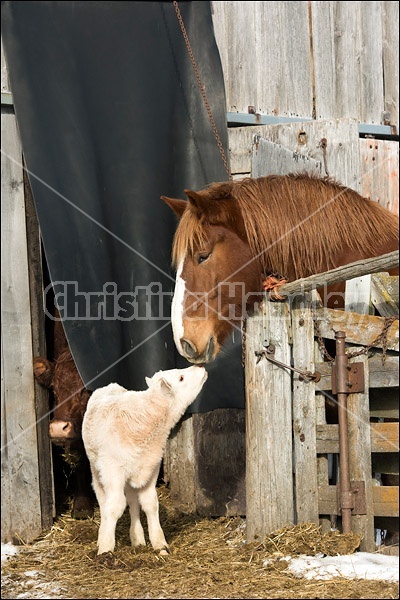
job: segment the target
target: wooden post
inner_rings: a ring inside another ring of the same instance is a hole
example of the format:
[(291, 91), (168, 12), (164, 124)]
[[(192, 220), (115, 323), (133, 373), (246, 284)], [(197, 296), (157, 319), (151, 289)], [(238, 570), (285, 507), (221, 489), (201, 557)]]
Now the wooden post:
[(2, 422), (1, 488), (2, 492), (2, 541), (6, 542), (22, 540), (30, 542), (42, 532), (41, 499), (38, 466), (38, 453), (32, 355), (32, 343), (26, 232), (22, 161), (22, 152), (20, 147), (15, 118), (12, 112), (3, 112), (2, 117), (2, 199), (1, 211), (2, 235), (2, 295), (1, 318), (2, 353)]
[(262, 349), (264, 343), (275, 345), (275, 359), (290, 365), (289, 324), (289, 308), (287, 303), (275, 303), (264, 300), (258, 312), (247, 320), (246, 335), (246, 363), (245, 368), (246, 390), (246, 508), (247, 540), (263, 539), (266, 535), (276, 529), (294, 522), (292, 454), (291, 371), (271, 363), (263, 357), (257, 365), (255, 352)]
[[(318, 523), (318, 490), (316, 440), (316, 416), (315, 385), (313, 381), (302, 380), (298, 373), (293, 374), (293, 424), (295, 489), (297, 522), (313, 521)], [(293, 353), (294, 367), (301, 370), (314, 372), (314, 328), (311, 309), (311, 294), (297, 295), (292, 302), (292, 319)]]
[[(24, 187), (27, 243), (29, 278), (32, 339), (32, 356), (46, 356), (45, 316), (43, 304), (43, 288), (42, 260), (40, 232), (32, 193), (27, 175), (24, 171)], [(56, 515), (51, 442), (48, 433), (49, 429), (50, 413), (49, 392), (34, 379), (35, 402), (37, 426), (39, 472), (41, 503), (42, 527), (46, 529), (50, 528)]]
[(349, 394), (347, 399), (349, 443), (350, 478), (354, 481), (365, 481), (366, 515), (352, 515), (352, 531), (362, 534), (363, 538), (361, 543), (360, 550), (368, 552), (376, 551), (374, 525), (374, 516), (372, 480), (371, 437), (369, 402), (369, 383), (368, 360), (366, 355), (354, 357), (348, 362), (363, 362), (364, 368), (365, 389), (363, 393)]

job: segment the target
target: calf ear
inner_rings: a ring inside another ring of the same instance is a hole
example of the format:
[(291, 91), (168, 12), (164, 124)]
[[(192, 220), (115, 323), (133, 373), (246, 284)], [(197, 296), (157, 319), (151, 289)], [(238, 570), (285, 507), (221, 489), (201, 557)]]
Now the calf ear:
[(169, 198), (165, 196), (161, 196), (161, 198), (173, 211), (179, 219), (181, 218), (183, 213), (187, 207), (188, 203), (184, 200), (176, 199)]
[(161, 389), (163, 393), (167, 393), (169, 395), (173, 393), (172, 384), (163, 377), (159, 380), (159, 384)]

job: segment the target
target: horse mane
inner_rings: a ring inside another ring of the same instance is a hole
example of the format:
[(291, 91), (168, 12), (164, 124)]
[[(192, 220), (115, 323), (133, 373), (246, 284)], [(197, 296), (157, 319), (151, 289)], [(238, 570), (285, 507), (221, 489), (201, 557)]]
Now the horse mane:
[[(222, 223), (228, 212), (228, 204), (233, 200), (236, 207), (234, 218), (238, 219), (237, 208), (241, 216), (239, 230), (244, 229), (252, 253), (259, 261), (265, 274), (276, 272), (282, 275), (287, 275), (288, 265), (292, 265), (293, 275), (298, 279), (333, 267), (332, 257), (345, 248), (363, 253), (367, 250), (371, 256), (386, 242), (398, 238), (398, 218), (375, 202), (363, 197), (357, 192), (329, 178), (323, 178), (309, 174), (274, 175), (258, 178), (212, 184), (200, 193), (210, 200), (215, 201), (215, 209), (221, 214), (216, 219)], [(185, 210), (177, 230), (173, 247), (173, 257), (175, 261), (189, 248), (193, 251), (194, 245), (207, 239), (203, 223), (192, 211)], [(234, 229), (234, 223), (232, 217), (227, 226)]]

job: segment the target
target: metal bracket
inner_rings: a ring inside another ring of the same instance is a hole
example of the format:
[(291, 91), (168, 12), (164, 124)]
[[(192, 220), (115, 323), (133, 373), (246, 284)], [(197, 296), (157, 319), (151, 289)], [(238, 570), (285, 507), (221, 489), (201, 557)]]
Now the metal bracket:
[(263, 350), (255, 351), (257, 358), (256, 364), (258, 364), (263, 357), (264, 357), (270, 362), (279, 366), (290, 370), (299, 374), (299, 380), (310, 382), (309, 381), (319, 382), (321, 378), (321, 374), (318, 372), (303, 371), (281, 362), (274, 358), (275, 352), (275, 347), (273, 344), (269, 344), (268, 345), (266, 341), (263, 346)]
[(362, 362), (354, 363), (348, 364), (347, 371), (346, 389), (342, 390), (338, 388), (337, 367), (336, 363), (332, 365), (332, 394), (335, 395), (339, 393), (357, 393), (364, 392), (365, 387), (364, 376), (364, 366)]
[(342, 495), (341, 490), (340, 482), (336, 485), (337, 497), (338, 514), (341, 514), (341, 509), (351, 508), (352, 515), (367, 515), (365, 485), (365, 481), (351, 481), (350, 484), (351, 491)]

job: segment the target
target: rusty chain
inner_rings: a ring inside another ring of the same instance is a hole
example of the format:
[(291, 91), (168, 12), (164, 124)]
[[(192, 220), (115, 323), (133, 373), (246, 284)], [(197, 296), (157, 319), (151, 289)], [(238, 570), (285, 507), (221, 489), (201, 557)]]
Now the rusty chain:
[(313, 316), (314, 329), (316, 337), (317, 337), (318, 345), (322, 353), (327, 359), (330, 362), (334, 362), (335, 358), (330, 355), (326, 348), (324, 341), (320, 332), (319, 325), (317, 320), (315, 316)]
[(396, 320), (400, 320), (398, 316), (392, 316), (390, 317), (384, 317), (384, 325), (382, 331), (370, 344), (363, 348), (357, 351), (354, 351), (348, 354), (349, 358), (351, 358), (363, 354), (367, 354), (370, 349), (375, 346), (379, 343), (382, 343), (382, 360), (384, 361), (386, 357), (387, 347), (388, 342), (387, 338), (389, 329)]
[(182, 17), (177, 1), (174, 0), (173, 3), (183, 36), (197, 81), (204, 103), (214, 134), (229, 180), (232, 180), (232, 175), (230, 169), (216, 125), (212, 113), (198, 69), (190, 43)]
[[(386, 357), (388, 339), (387, 341), (388, 332), (392, 324), (397, 320), (399, 320), (399, 316), (393, 316), (389, 317), (384, 317), (384, 324), (381, 333), (377, 336), (366, 346), (358, 350), (347, 353), (348, 358), (351, 358), (365, 354), (368, 354), (369, 350), (382, 342), (382, 360), (384, 361)], [(317, 319), (313, 315), (314, 329), (318, 342), (321, 351), (328, 361), (333, 362), (335, 359), (331, 356), (327, 350), (320, 331)]]
[(242, 323), (242, 353), (241, 355), (242, 367), (245, 368), (245, 364), (246, 346), (246, 328), (247, 322), (246, 318), (243, 318)]

